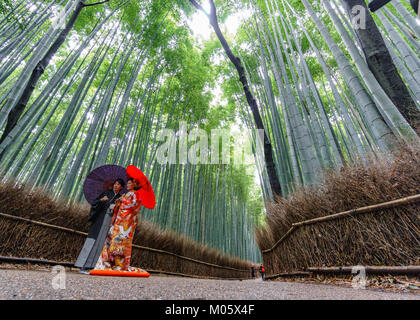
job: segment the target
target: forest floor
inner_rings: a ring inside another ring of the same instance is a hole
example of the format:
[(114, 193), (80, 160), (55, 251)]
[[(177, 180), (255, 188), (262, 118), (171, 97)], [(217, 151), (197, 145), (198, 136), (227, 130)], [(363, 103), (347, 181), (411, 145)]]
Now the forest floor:
[(263, 299), (272, 300), (297, 300), (301, 299), (310, 300), (369, 300), (373, 299), (382, 300), (420, 300), (420, 295), (412, 292), (403, 292), (397, 293), (387, 290), (370, 288), (362, 289), (353, 289), (352, 287), (311, 282), (267, 281), (257, 280), (211, 280), (153, 275), (149, 278), (132, 278), (92, 276), (80, 274), (74, 271), (65, 271), (65, 281), (61, 282), (63, 288), (56, 288), (60, 283), (57, 279), (57, 273), (53, 273), (47, 268), (38, 268), (34, 270), (28, 270), (12, 268), (6, 268), (2, 265), (0, 269), (0, 299), (7, 300), (15, 299), (19, 300), (24, 299), (82, 300), (99, 299), (113, 300), (124, 299), (155, 300), (259, 300)]

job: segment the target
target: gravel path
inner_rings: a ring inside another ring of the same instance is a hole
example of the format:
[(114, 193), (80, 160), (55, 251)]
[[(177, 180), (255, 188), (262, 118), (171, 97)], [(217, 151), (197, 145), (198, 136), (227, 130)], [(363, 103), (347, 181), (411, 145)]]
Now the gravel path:
[(0, 269), (0, 299), (139, 299), (143, 300), (170, 299), (211, 299), (215, 300), (224, 299), (229, 300), (236, 299), (240, 300), (245, 299), (253, 300), (258, 299), (284, 299), (288, 300), (305, 299), (346, 299), (350, 300), (357, 299), (413, 299), (420, 300), (420, 295), (385, 292), (368, 289), (364, 290), (358, 290), (351, 288), (318, 284), (275, 281), (248, 280), (244, 281), (214, 280), (202, 280), (187, 278), (159, 276), (155, 275), (148, 278), (132, 278), (104, 277), (84, 275), (73, 272), (66, 272), (65, 283), (66, 289), (53, 289), (53, 278), (57, 276), (48, 271), (33, 271)]

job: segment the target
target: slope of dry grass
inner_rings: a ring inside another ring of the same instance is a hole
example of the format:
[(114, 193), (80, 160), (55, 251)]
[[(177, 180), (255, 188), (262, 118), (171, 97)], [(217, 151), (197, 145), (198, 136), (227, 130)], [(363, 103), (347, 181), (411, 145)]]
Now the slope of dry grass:
[[(276, 247), (273, 251), (263, 254), (264, 261), (268, 274), (302, 270), (308, 267), (363, 265), (407, 265), (420, 263), (420, 203), (415, 203), (381, 211), (300, 227), (290, 236)], [(286, 199), (280, 199), (278, 203), (267, 204), (267, 225), (256, 230), (257, 242), (261, 250), (272, 248), (275, 243), (289, 230), (293, 223), (361, 207), (389, 201), (420, 193), (420, 147), (402, 150), (397, 156), (398, 160), (385, 160), (371, 159), (363, 164), (348, 165), (339, 171), (325, 171), (325, 179), (315, 188), (304, 187)]]
[[(224, 254), (171, 231), (165, 231), (145, 220), (140, 220), (134, 236), (133, 243), (140, 246), (158, 249), (205, 262), (246, 271), (238, 271), (214, 267), (193, 262), (175, 256), (137, 248), (133, 248), (132, 257), (132, 265), (148, 269), (180, 273), (191, 275), (230, 278), (239, 278), (249, 277), (250, 263)], [(0, 255), (34, 258), (39, 258), (57, 261), (75, 261), (83, 245), (85, 237), (81, 235), (66, 232), (24, 222), (9, 219), (0, 216)], [(11, 181), (4, 183), (0, 183), (0, 212), (77, 230), (88, 233), (89, 225), (87, 218), (89, 209), (89, 205), (76, 205), (68, 208), (63, 201), (53, 201), (46, 192), (39, 189), (32, 191), (24, 186), (18, 186)]]

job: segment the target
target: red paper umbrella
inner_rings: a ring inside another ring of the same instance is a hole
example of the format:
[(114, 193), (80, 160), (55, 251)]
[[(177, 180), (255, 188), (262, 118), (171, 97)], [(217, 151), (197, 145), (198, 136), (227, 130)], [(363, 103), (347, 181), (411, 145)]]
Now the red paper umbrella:
[(153, 209), (156, 203), (153, 189), (149, 181), (142, 171), (133, 165), (129, 165), (126, 170), (128, 178), (132, 178), (136, 180), (138, 185), (141, 189), (136, 192), (139, 196), (142, 202), (142, 205), (149, 209)]

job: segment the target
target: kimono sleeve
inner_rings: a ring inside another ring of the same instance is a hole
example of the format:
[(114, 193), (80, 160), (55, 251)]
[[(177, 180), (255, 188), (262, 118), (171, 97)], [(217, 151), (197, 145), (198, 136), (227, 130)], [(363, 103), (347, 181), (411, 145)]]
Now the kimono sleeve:
[(106, 195), (106, 192), (102, 192), (93, 202), (89, 213), (88, 220), (88, 221), (92, 221), (95, 217), (98, 211), (99, 211), (102, 209), (103, 209), (104, 202), (100, 201), (100, 199)]

